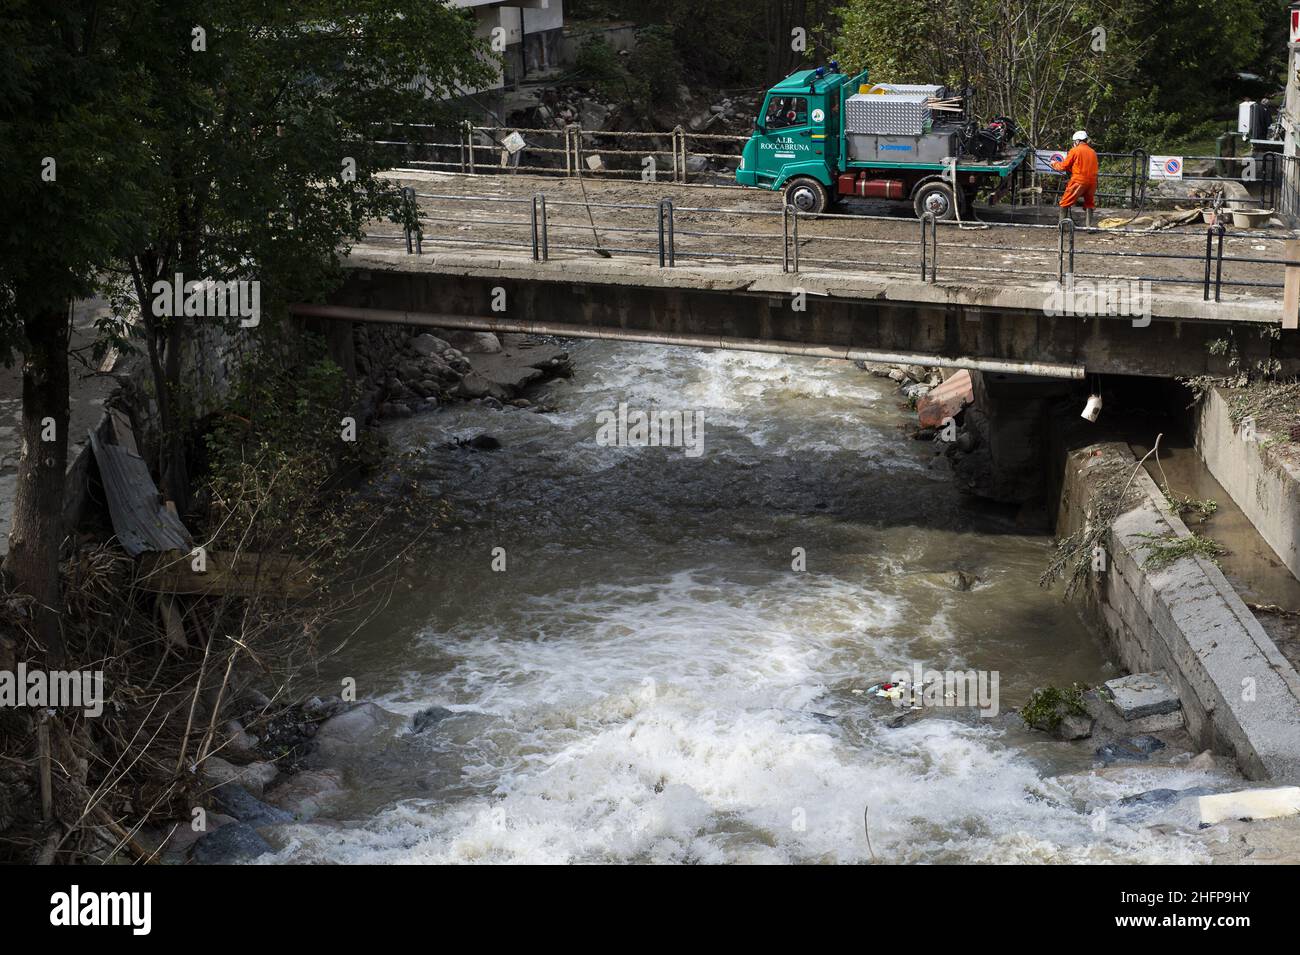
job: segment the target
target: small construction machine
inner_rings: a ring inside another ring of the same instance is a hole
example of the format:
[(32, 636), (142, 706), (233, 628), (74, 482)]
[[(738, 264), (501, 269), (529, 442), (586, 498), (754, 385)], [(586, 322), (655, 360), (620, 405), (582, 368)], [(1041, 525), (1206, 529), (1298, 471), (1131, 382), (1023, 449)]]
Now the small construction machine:
[(1014, 122), (1002, 116), (983, 126), (966, 116), (967, 91), (952, 92), (940, 85), (870, 83), (866, 71), (850, 78), (834, 64), (791, 74), (767, 92), (751, 138), (746, 144), (736, 176), (738, 184), (783, 192), (786, 203), (805, 213), (821, 213), (846, 196), (910, 202), (918, 218), (929, 211), (938, 219), (968, 218), (977, 194), (996, 202), (1011, 188), (1017, 174), (1028, 174), (1031, 149), (1014, 145), (1017, 134)]

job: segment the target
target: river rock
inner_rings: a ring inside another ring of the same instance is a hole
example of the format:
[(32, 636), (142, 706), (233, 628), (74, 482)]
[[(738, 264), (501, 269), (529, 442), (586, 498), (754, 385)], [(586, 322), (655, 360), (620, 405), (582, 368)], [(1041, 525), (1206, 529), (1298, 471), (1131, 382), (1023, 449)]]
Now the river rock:
[(454, 715), (453, 711), (440, 706), (431, 706), (417, 713), (413, 718), (411, 728), (413, 733), (420, 733), (445, 719)]
[(284, 810), (262, 801), (240, 786), (229, 782), (213, 790), (213, 799), (218, 808), (241, 822), (257, 827), (280, 824), (292, 821), (292, 815)]
[(422, 333), (411, 340), (410, 345), (414, 352), (424, 357), (430, 357), (445, 351), (450, 347), (450, 343), (443, 339), (428, 333)]
[(221, 751), (231, 761), (245, 763), (256, 761), (260, 755), (257, 750), (258, 737), (247, 732), (240, 720), (229, 720), (225, 727), (228, 737), (226, 743), (221, 747)]
[(1208, 772), (1215, 772), (1218, 768), (1216, 760), (1211, 751), (1206, 750), (1191, 759), (1187, 764), (1187, 769), (1191, 771)]
[(1184, 798), (1211, 794), (1214, 790), (1199, 786), (1181, 790), (1163, 788), (1150, 790), (1120, 799), (1118, 805), (1125, 806), (1139, 805), (1146, 806), (1161, 806), (1170, 804)]
[(490, 396), (502, 401), (511, 397), (509, 389), (472, 371), (462, 379), (457, 387), (456, 392), (459, 396), (470, 399), (486, 397)]
[(246, 862), (273, 851), (273, 847), (248, 823), (236, 822), (207, 833), (193, 845), (192, 858), (198, 863), (208, 865)]
[(1094, 720), (1090, 717), (1068, 712), (1063, 714), (1061, 719), (1053, 731), (1053, 737), (1063, 741), (1070, 741), (1087, 738), (1092, 734)]
[(411, 416), (412, 412), (408, 405), (400, 402), (383, 402), (380, 407), (380, 412), (383, 418), (406, 418)]
[(1148, 734), (1108, 742), (1097, 749), (1095, 755), (1106, 766), (1120, 760), (1147, 761), (1151, 754), (1165, 747), (1165, 743), (1159, 739)]
[(289, 812), (299, 821), (307, 821), (315, 816), (330, 803), (344, 794), (343, 773), (338, 769), (325, 768), (304, 770), (287, 778), (267, 796), (268, 801)]
[(229, 784), (237, 784), (258, 797), (263, 793), (265, 785), (274, 780), (279, 773), (273, 763), (255, 762), (241, 766), (237, 766), (218, 756), (210, 756), (205, 759), (201, 769), (201, 779), (208, 787), (219, 787)]
[(313, 768), (328, 766), (340, 758), (357, 751), (378, 747), (392, 735), (391, 723), (392, 715), (375, 704), (367, 702), (333, 716), (320, 726), (314, 739), (314, 750), (309, 761)]
[(1125, 721), (1175, 712), (1181, 708), (1180, 699), (1162, 671), (1129, 675), (1108, 681), (1104, 684), (1113, 705)]
[(499, 338), (493, 333), (458, 330), (448, 333), (448, 340), (453, 348), (465, 354), (492, 354), (499, 353), (502, 349), (502, 344)]

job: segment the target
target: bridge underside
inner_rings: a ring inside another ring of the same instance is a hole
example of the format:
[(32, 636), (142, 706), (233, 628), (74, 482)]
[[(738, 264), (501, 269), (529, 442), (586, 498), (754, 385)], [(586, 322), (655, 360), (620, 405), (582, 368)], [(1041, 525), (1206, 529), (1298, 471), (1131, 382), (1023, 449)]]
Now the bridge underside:
[[(882, 361), (904, 361), (1074, 379), (1090, 373), (1175, 377), (1229, 374), (1227, 351), (1235, 350), (1242, 368), (1271, 360), (1283, 375), (1300, 373), (1300, 336), (1277, 334), (1277, 325), (1154, 316), (1145, 326), (1123, 317), (1060, 317), (1036, 309), (959, 302), (915, 303), (807, 292), (800, 304), (794, 293), (801, 277), (787, 276), (790, 288), (759, 290), (753, 287), (707, 288), (597, 280), (579, 273), (514, 276), (405, 268), (353, 267), (328, 305), (295, 307), (305, 317), (387, 322), (479, 330), (532, 332), (703, 347), (722, 347)], [(1216, 343), (1235, 338), (1232, 350)]]

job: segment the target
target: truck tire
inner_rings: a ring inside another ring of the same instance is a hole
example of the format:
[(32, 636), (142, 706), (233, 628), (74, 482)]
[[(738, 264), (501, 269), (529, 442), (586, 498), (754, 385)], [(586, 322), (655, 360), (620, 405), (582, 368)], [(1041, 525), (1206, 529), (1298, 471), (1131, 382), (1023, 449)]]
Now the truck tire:
[(932, 212), (938, 220), (950, 220), (956, 217), (956, 199), (950, 186), (940, 180), (930, 180), (920, 184), (913, 195), (914, 210), (917, 218), (921, 218), (926, 212)]
[(826, 210), (831, 202), (825, 185), (810, 177), (796, 177), (785, 187), (785, 204), (794, 206), (800, 213), (817, 214)]

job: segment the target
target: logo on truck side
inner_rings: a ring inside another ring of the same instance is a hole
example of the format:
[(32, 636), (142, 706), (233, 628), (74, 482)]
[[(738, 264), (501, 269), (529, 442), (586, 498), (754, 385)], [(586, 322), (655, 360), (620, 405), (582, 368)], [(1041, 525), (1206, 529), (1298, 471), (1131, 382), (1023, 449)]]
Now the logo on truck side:
[(878, 146), (879, 151), (912, 151), (913, 147), (909, 145), (895, 144), (882, 144)]
[(763, 141), (759, 143), (759, 148), (765, 150), (772, 150), (774, 149), (787, 150), (809, 151), (810, 145), (805, 143), (802, 144), (794, 142), (790, 137), (782, 140), (768, 141)]

